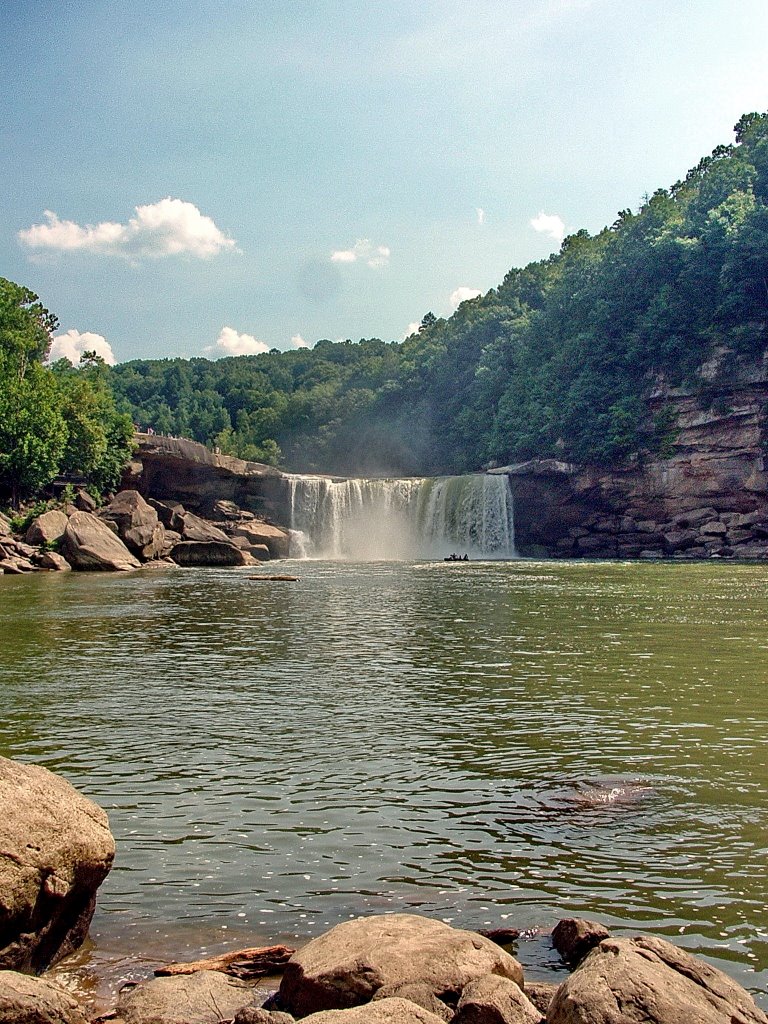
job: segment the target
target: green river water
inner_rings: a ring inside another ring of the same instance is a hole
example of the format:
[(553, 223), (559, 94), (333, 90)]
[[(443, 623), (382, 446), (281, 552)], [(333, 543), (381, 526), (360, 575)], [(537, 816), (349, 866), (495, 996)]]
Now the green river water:
[(58, 574), (0, 578), (3, 707), (0, 753), (58, 771), (108, 810), (118, 850), (115, 868), (102, 888), (90, 944), (76, 961), (80, 974), (104, 986), (143, 973), (155, 962), (272, 940), (301, 941), (352, 915), (410, 910), (472, 928), (512, 926), (528, 930), (514, 949), (531, 977), (556, 979), (563, 971), (545, 933), (562, 915), (592, 916), (620, 933), (653, 932), (704, 955), (750, 988), (764, 1006), (768, 980), (767, 784), (768, 566), (723, 564), (547, 563), (522, 561), (465, 564), (294, 562), (279, 567), (300, 576), (298, 583), (253, 582), (254, 570), (156, 570), (124, 575)]

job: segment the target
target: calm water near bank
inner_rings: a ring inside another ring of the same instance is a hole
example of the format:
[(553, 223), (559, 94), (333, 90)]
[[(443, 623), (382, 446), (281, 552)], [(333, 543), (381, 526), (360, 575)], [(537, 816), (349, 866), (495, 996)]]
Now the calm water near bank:
[[(127, 973), (136, 953), (163, 960), (273, 939), (302, 940), (351, 915), (413, 909), (465, 927), (511, 926), (547, 930), (563, 915), (595, 916), (618, 931), (651, 931), (710, 957), (755, 992), (768, 988), (767, 784), (768, 566), (722, 564), (518, 563), (280, 563), (301, 577), (298, 583), (253, 583), (253, 569), (150, 571), (129, 575), (70, 574), (0, 577), (3, 709), (0, 752), (57, 770), (107, 809), (119, 848), (115, 868), (102, 889), (90, 959), (109, 958)], [(535, 930), (516, 949), (531, 976), (550, 977), (558, 962)]]

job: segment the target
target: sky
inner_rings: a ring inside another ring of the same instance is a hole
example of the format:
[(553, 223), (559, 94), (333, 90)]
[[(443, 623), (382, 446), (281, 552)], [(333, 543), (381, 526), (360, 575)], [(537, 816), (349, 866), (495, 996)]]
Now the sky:
[(659, 187), (669, 187), (717, 145), (733, 141), (733, 126), (743, 112), (768, 110), (768, 3), (761, 0), (472, 0), (165, 0), (5, 0), (0, 9), (0, 275), (31, 288), (60, 320), (53, 352), (73, 359), (95, 347), (108, 361), (181, 356), (210, 358), (311, 345), (320, 338), (401, 340), (428, 311), (447, 317), (460, 302), (499, 284), (508, 270), (558, 251), (563, 235), (582, 228), (595, 232)]

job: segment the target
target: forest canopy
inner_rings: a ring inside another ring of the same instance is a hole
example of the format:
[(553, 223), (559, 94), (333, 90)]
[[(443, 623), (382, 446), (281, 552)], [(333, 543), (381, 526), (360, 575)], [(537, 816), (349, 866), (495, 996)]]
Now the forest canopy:
[[(49, 371), (42, 364), (53, 322), (31, 294), (5, 281), (0, 292), (0, 367), (4, 389), (35, 390), (41, 407), (29, 411), (30, 421), (43, 422), (50, 449), (35, 476), (42, 479), (54, 464), (108, 478), (125, 438), (115, 441), (113, 425), (132, 421), (159, 433), (189, 437), (243, 458), (278, 464), (299, 472), (413, 474), (456, 473), (544, 456), (607, 466), (667, 451), (671, 424), (663, 413), (650, 417), (647, 398), (661, 385), (693, 387), (704, 405), (745, 365), (762, 356), (768, 344), (768, 114), (752, 113), (738, 120), (734, 144), (720, 146), (674, 185), (646, 197), (637, 211), (622, 210), (612, 224), (593, 236), (583, 229), (565, 239), (557, 255), (509, 272), (498, 287), (461, 305), (448, 320), (426, 313), (418, 331), (402, 342), (321, 340), (311, 349), (220, 359), (137, 360), (111, 367), (93, 363), (77, 370), (58, 364)], [(9, 452), (20, 447), (0, 434), (0, 470), (9, 479)], [(697, 371), (716, 352), (721, 380), (704, 381)], [(74, 410), (104, 431), (96, 444)]]
[(345, 473), (370, 472), (415, 473), (459, 472), (549, 455), (582, 463), (611, 464), (664, 449), (669, 427), (663, 415), (650, 420), (646, 400), (659, 383), (697, 385), (697, 369), (713, 351), (724, 351), (723, 374), (764, 353), (768, 340), (768, 114), (752, 113), (738, 120), (734, 145), (720, 146), (672, 187), (655, 191), (636, 211), (622, 210), (613, 224), (594, 235), (582, 230), (566, 238), (556, 256), (509, 272), (498, 287), (463, 304), (449, 320), (425, 314), (419, 331), (400, 343), (319, 341), (313, 349), (209, 361), (201, 359), (129, 362), (109, 371), (113, 388), (135, 420), (162, 432), (189, 436), (246, 458), (281, 462), (292, 469)]

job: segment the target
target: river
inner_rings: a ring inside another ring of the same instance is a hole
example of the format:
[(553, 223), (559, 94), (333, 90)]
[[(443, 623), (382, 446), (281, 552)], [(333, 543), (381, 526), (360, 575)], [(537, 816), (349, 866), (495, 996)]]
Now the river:
[(563, 972), (545, 934), (562, 915), (588, 915), (621, 933), (652, 932), (708, 957), (758, 994), (768, 987), (767, 767), (768, 568), (758, 565), (518, 562), (293, 562), (279, 565), (301, 577), (297, 582), (254, 582), (255, 570), (156, 570), (124, 575), (64, 574), (0, 577), (0, 635), (3, 639), (1, 753), (58, 771), (107, 809), (117, 842), (116, 866), (102, 888), (90, 944), (78, 960), (83, 970), (121, 980), (159, 961), (273, 940), (300, 942), (355, 914), (413, 910), (468, 928), (511, 926), (529, 930), (515, 949), (530, 977), (557, 978)]

